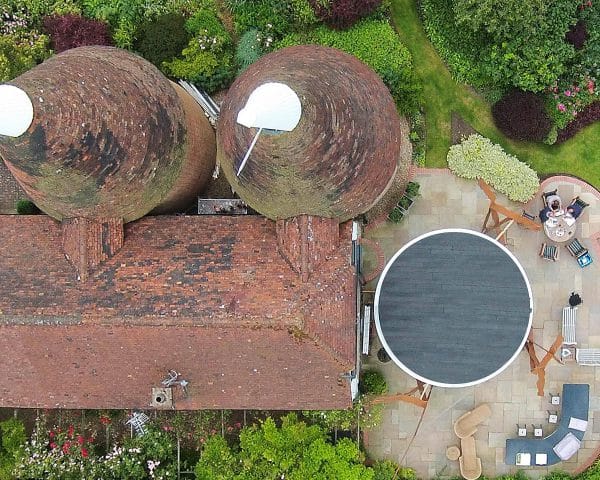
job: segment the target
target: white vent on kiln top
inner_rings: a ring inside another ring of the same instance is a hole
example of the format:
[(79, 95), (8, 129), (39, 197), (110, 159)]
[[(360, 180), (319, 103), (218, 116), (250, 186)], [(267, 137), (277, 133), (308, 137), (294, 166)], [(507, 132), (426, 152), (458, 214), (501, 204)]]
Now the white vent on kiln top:
[(244, 107), (237, 115), (237, 123), (249, 128), (259, 128), (249, 148), (238, 169), (237, 173), (238, 177), (247, 161), (251, 152), (255, 145), (262, 130), (267, 129), (279, 131), (292, 131), (300, 121), (302, 110), (300, 101), (296, 93), (288, 86), (282, 83), (268, 82), (256, 88), (250, 95)]
[(30, 126), (33, 120), (33, 105), (27, 93), (19, 88), (12, 85), (0, 85), (0, 135), (14, 137), (18, 137), (25, 133)]

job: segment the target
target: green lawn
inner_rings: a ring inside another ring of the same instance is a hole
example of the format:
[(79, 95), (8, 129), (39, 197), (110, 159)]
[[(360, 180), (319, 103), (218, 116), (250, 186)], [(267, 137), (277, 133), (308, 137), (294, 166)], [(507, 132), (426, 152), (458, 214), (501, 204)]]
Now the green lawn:
[(512, 141), (503, 136), (495, 126), (491, 117), (490, 106), (486, 101), (469, 87), (454, 81), (445, 65), (428, 40), (421, 25), (414, 0), (392, 0), (392, 16), (401, 40), (411, 52), (416, 72), (424, 83), (424, 106), (427, 128), (427, 141), (426, 166), (431, 167), (442, 167), (446, 165), (446, 155), (451, 142), (451, 112), (456, 112), (481, 134), (502, 145), (506, 151), (513, 154), (530, 165), (541, 175), (556, 173), (566, 173), (578, 176), (600, 189), (600, 121), (580, 132), (576, 137), (558, 146)]

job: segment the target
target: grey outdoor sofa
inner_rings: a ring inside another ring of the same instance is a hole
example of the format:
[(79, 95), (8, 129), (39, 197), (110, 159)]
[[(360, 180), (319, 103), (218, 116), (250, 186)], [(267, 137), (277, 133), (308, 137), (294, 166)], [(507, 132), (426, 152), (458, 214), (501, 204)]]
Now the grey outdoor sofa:
[(578, 440), (582, 440), (585, 432), (568, 427), (572, 418), (588, 421), (589, 399), (589, 385), (585, 384), (565, 384), (563, 388), (561, 414), (560, 422), (554, 432), (548, 436), (540, 439), (532, 438), (515, 438), (506, 440), (506, 446), (505, 463), (509, 465), (516, 465), (517, 453), (527, 453), (531, 455), (531, 466), (535, 466), (535, 460), (536, 454), (547, 454), (547, 465), (555, 464), (562, 461), (553, 449), (570, 431)]

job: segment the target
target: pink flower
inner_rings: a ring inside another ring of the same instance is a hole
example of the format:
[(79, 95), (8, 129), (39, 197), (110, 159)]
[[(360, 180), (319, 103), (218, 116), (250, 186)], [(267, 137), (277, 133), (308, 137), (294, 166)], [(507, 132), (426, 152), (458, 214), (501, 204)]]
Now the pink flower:
[(566, 108), (564, 104), (560, 103), (557, 106), (558, 110), (562, 112), (566, 111)]
[(590, 94), (593, 94), (594, 92), (594, 86), (595, 88), (594, 82), (590, 80), (587, 84), (587, 88)]
[(77, 437), (77, 441), (79, 445), (83, 445), (84, 443), (84, 437), (82, 435), (78, 435)]
[(569, 90), (567, 90), (563, 93), (567, 96), (570, 97), (572, 92)]
[(81, 450), (81, 454), (83, 458), (87, 458), (89, 454), (87, 450), (88, 449), (82, 448)]
[(49, 445), (51, 449), (53, 449), (57, 447), (57, 444), (54, 442), (50, 442)]
[(575, 87), (575, 92), (579, 92), (580, 91), (580, 87), (578, 86)]
[(68, 454), (70, 449), (70, 441), (69, 443), (68, 441), (64, 443), (62, 447), (62, 450), (64, 454)]
[(73, 425), (69, 425), (68, 430), (68, 435), (69, 437), (73, 437), (74, 433), (74, 429)]
[(51, 439), (55, 437), (55, 433), (54, 431), (50, 431), (49, 434), (49, 436)]

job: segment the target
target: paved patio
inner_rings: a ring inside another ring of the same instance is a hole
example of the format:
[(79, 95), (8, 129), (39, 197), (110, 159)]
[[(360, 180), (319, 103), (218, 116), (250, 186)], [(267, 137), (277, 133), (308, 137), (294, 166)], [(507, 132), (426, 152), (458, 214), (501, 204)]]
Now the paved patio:
[[(600, 367), (580, 367), (574, 362), (562, 365), (552, 359), (546, 370), (546, 397), (537, 397), (536, 378), (530, 371), (528, 354), (523, 351), (514, 363), (498, 376), (478, 386), (455, 389), (434, 388), (421, 425), (408, 450), (422, 410), (410, 404), (395, 402), (386, 405), (382, 426), (367, 433), (367, 451), (375, 458), (388, 458), (414, 468), (420, 478), (447, 477), (459, 475), (458, 462), (447, 460), (445, 453), (447, 446), (460, 444), (451, 427), (458, 417), (480, 403), (487, 402), (492, 406), (492, 417), (480, 427), (475, 435), (478, 455), (482, 461), (484, 475), (490, 477), (515, 472), (518, 468), (504, 464), (505, 440), (516, 436), (516, 424), (526, 424), (531, 433), (533, 423), (543, 425), (545, 436), (553, 431), (553, 426), (547, 422), (547, 411), (552, 409), (549, 393), (561, 392), (563, 383), (590, 383), (590, 421), (582, 447), (572, 459), (551, 467), (522, 467), (530, 477), (538, 477), (553, 469), (574, 472), (586, 465), (600, 447)], [(582, 182), (568, 177), (554, 177), (542, 183), (541, 191), (556, 189), (566, 203), (577, 195), (590, 204), (578, 221), (576, 237), (589, 248), (596, 262), (582, 270), (565, 248), (560, 246), (560, 260), (555, 263), (543, 260), (538, 255), (540, 244), (546, 240), (543, 231), (536, 232), (514, 225), (508, 230), (508, 247), (520, 261), (530, 280), (534, 299), (533, 325), (535, 342), (548, 349), (559, 333), (563, 309), (571, 291), (581, 293), (584, 302), (578, 309), (577, 338), (579, 347), (600, 347), (600, 281), (600, 194)], [(421, 194), (402, 223), (398, 225), (387, 222), (368, 227), (364, 235), (367, 240), (378, 244), (386, 261), (407, 241), (431, 230), (456, 227), (480, 230), (488, 208), (488, 200), (475, 182), (459, 179), (444, 169), (436, 170), (419, 169), (415, 178), (421, 185)], [(392, 393), (410, 391), (416, 383), (391, 362), (383, 365), (374, 357), (380, 345), (375, 337), (370, 355), (364, 365), (379, 368), (385, 375)], [(365, 255), (365, 273), (376, 270), (383, 259), (367, 243)], [(542, 206), (539, 195), (524, 208), (537, 215)], [(500, 195), (498, 202), (520, 212), (524, 206), (510, 202)], [(366, 285), (366, 290), (374, 290), (378, 281), (376, 277)], [(538, 348), (537, 355), (541, 360), (546, 352)], [(410, 272), (406, 273), (406, 281), (410, 281)]]

